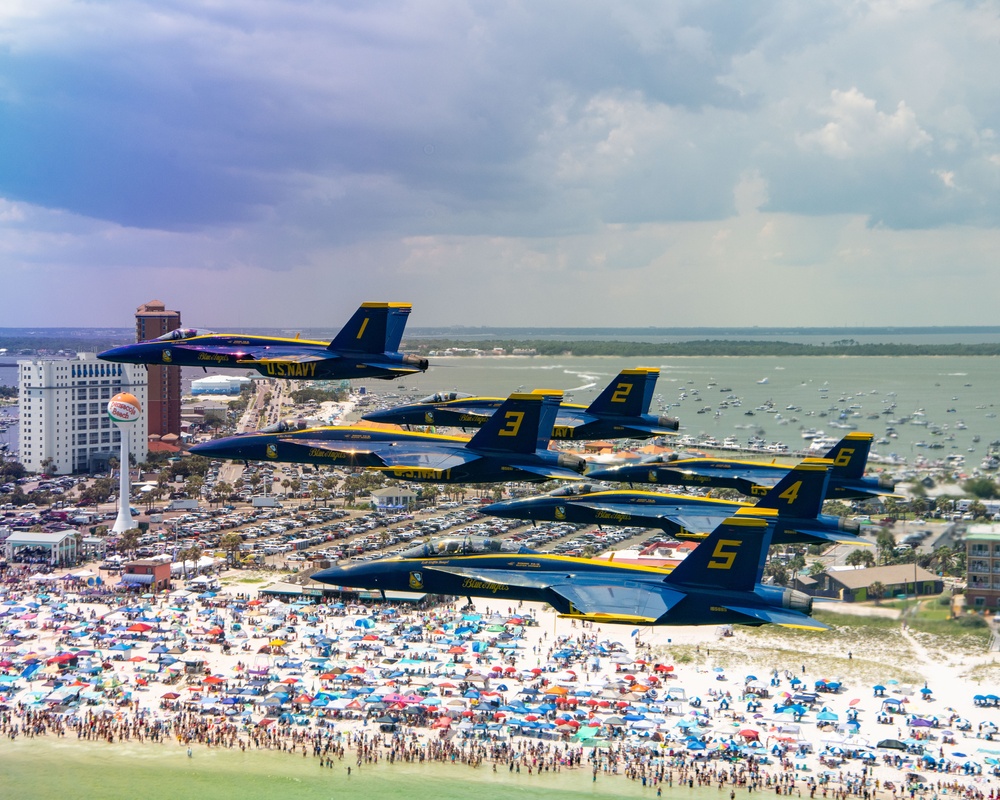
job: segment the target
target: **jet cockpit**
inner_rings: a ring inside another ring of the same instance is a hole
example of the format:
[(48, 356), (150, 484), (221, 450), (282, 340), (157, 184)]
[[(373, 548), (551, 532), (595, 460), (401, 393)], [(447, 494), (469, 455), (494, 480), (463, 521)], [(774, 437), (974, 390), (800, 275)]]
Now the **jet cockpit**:
[(438, 558), (456, 556), (513, 554), (530, 554), (536, 552), (516, 542), (488, 537), (472, 536), (461, 537), (453, 536), (446, 536), (432, 539), (408, 549), (400, 554), (400, 558), (415, 559)]

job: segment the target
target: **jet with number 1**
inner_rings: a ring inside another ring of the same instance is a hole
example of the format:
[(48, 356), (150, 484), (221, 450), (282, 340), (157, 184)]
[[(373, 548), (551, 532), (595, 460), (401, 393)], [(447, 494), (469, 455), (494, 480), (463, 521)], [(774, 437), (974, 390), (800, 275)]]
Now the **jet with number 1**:
[(398, 351), (410, 308), (410, 303), (364, 303), (331, 342), (241, 334), (222, 333), (193, 329), (177, 329), (152, 340), (112, 348), (98, 354), (99, 358), (112, 362), (157, 365), (167, 365), (243, 369), (254, 369), (266, 377), (296, 379), (348, 379), (357, 378), (390, 379), (428, 370), (428, 360)]
[[(659, 370), (654, 368), (623, 369), (590, 405), (561, 403), (552, 434), (554, 440), (587, 440), (613, 438), (643, 439), (675, 433), (679, 427), (678, 419), (648, 413)], [(503, 402), (503, 398), (475, 396), (458, 392), (441, 392), (414, 403), (364, 414), (364, 420), (390, 424), (423, 426), (432, 425), (465, 428), (473, 428), (482, 426)]]
[(192, 453), (211, 458), (316, 464), (377, 470), (399, 479), (446, 483), (472, 483), (579, 479), (586, 466), (585, 460), (576, 455), (548, 450), (549, 436), (562, 392), (538, 390), (532, 393), (511, 395), (483, 427), (470, 439), (451, 436), (381, 429), (369, 426), (327, 426), (311, 428), (283, 422), (254, 433), (245, 433), (201, 443), (191, 448)]
[(819, 631), (828, 627), (810, 616), (813, 600), (803, 592), (760, 583), (772, 532), (765, 520), (742, 516), (723, 520), (703, 543), (670, 571), (658, 567), (617, 564), (610, 561), (577, 558), (536, 552), (507, 540), (446, 537), (421, 544), (396, 557), (329, 568), (314, 574), (313, 579), (325, 584), (382, 591), (418, 591), (447, 595), (485, 597), (500, 601), (542, 601), (554, 607), (562, 616), (600, 623), (655, 625), (706, 625), (735, 624), (759, 626), (767, 623)]

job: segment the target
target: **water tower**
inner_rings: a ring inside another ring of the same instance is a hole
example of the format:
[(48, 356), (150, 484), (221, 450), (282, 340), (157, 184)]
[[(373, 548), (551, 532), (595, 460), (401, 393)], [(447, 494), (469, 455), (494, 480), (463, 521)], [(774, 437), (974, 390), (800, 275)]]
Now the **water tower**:
[(113, 533), (121, 533), (135, 527), (130, 511), (130, 472), (129, 467), (130, 433), (141, 416), (141, 407), (137, 398), (129, 393), (118, 393), (108, 403), (107, 409), (110, 419), (121, 429), (119, 509), (117, 517), (112, 529)]

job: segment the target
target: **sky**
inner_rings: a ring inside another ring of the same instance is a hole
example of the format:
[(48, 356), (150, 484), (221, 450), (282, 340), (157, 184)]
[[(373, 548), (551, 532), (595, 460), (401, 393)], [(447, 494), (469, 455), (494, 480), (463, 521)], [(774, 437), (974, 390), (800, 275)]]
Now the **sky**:
[(1000, 207), (1000, 6), (987, 2), (900, 0), (684, 0), (629, 2), (446, 0), (4, 0), (0, 13), (0, 326), (131, 326), (137, 305), (157, 298), (193, 327), (339, 327), (362, 301), (412, 302), (410, 325), (600, 326), (835, 325), (996, 325)]

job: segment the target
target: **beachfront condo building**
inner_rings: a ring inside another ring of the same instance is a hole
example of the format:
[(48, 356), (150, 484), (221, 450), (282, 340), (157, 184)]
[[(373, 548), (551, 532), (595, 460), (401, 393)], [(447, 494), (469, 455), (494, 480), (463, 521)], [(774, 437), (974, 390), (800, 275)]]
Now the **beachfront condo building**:
[(57, 474), (106, 471), (109, 458), (119, 456), (121, 431), (112, 422), (107, 411), (108, 400), (116, 394), (127, 391), (138, 399), (143, 411), (131, 435), (130, 454), (139, 463), (147, 458), (146, 420), (147, 380), (144, 365), (116, 364), (100, 360), (92, 353), (79, 353), (75, 359), (18, 360), (20, 419), (20, 460), (30, 472)]
[[(179, 436), (181, 432), (181, 368), (176, 366), (158, 365), (148, 365), (148, 407), (145, 428), (149, 435), (165, 436), (169, 434)], [(136, 342), (157, 338), (181, 326), (181, 315), (179, 311), (165, 309), (163, 301), (153, 300), (138, 307), (136, 311)]]
[(989, 524), (969, 525), (966, 534), (966, 566), (967, 572), (966, 607), (975, 610), (1000, 610), (1000, 525)]

